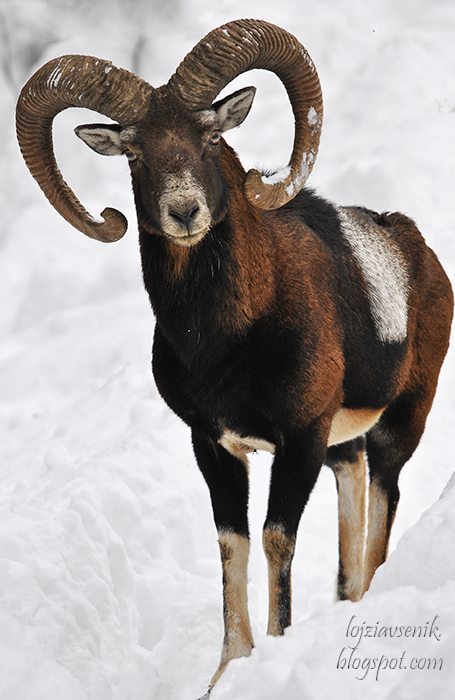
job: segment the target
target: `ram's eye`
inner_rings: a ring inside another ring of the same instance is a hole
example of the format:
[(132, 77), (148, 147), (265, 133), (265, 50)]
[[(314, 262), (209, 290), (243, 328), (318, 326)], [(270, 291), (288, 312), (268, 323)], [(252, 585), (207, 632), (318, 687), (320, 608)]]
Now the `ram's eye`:
[(129, 163), (134, 163), (136, 160), (137, 162), (137, 156), (132, 152), (126, 149), (124, 153)]
[(216, 145), (220, 142), (221, 136), (221, 132), (219, 131), (213, 131), (210, 135), (209, 139), (209, 143), (212, 145)]

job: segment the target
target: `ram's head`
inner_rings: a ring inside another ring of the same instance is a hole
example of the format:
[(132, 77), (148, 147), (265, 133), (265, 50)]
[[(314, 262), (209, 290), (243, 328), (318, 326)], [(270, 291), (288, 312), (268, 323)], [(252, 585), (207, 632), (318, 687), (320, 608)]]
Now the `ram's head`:
[(125, 155), (130, 163), (140, 228), (161, 233), (184, 245), (198, 242), (223, 214), (226, 206), (225, 181), (219, 162), (221, 134), (243, 122), (252, 104), (255, 88), (247, 87), (217, 102), (213, 102), (222, 89), (239, 74), (254, 68), (266, 69), (275, 72), (285, 85), (295, 115), (295, 141), (290, 161), (282, 176), (269, 183), (257, 170), (250, 170), (245, 177), (244, 192), (249, 201), (259, 209), (276, 209), (292, 199), (306, 181), (316, 158), (322, 122), (322, 95), (316, 71), (306, 51), (291, 34), (275, 26), (259, 20), (237, 20), (210, 32), (186, 57), (166, 85), (156, 89), (140, 78), (103, 60), (85, 56), (65, 56), (52, 60), (35, 73), (22, 90), (17, 107), (17, 135), (24, 158), (31, 172), (54, 207), (70, 223), (88, 236), (103, 241), (116, 241), (126, 232), (126, 218), (114, 208), (102, 211), (103, 222), (98, 222), (87, 212), (63, 179), (55, 161), (52, 139), (52, 121), (59, 112), (70, 107), (85, 107), (108, 117), (116, 123), (111, 125), (83, 125), (76, 129), (77, 135), (96, 151), (104, 155)]

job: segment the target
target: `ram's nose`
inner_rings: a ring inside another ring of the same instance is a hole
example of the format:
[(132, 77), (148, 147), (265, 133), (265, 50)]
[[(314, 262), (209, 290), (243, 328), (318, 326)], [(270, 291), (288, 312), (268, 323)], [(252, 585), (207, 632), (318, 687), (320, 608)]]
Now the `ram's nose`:
[(190, 205), (185, 208), (179, 209), (175, 208), (169, 209), (169, 215), (182, 229), (186, 229), (187, 233), (191, 233), (191, 228), (195, 220), (200, 209), (199, 205), (196, 203)]

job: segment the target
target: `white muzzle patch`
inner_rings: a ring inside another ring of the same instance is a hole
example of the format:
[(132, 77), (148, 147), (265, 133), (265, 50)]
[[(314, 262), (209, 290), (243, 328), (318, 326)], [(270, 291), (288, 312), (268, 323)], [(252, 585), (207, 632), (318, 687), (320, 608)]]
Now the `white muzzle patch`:
[(161, 223), (163, 230), (167, 236), (180, 245), (189, 246), (196, 244), (204, 237), (211, 225), (211, 216), (203, 189), (190, 172), (186, 171), (181, 175), (168, 175), (165, 180), (163, 190), (159, 200)]

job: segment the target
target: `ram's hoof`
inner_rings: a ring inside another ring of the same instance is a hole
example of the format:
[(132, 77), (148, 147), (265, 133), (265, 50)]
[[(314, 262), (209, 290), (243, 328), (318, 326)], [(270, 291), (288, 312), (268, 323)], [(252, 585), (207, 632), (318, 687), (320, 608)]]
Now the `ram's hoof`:
[(212, 686), (211, 686), (204, 695), (200, 698), (197, 700), (209, 700), (210, 695), (212, 688)]

